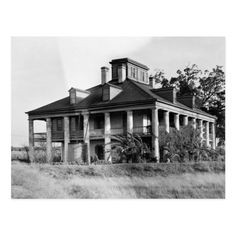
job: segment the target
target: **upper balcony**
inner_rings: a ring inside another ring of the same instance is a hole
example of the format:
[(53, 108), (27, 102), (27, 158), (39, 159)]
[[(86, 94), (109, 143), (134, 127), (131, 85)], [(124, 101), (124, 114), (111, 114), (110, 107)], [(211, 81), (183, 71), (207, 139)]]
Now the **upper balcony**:
[[(151, 135), (151, 126), (135, 126), (133, 129), (133, 133), (142, 136), (146, 136)], [(89, 131), (89, 135), (91, 139), (100, 139), (104, 138), (104, 129), (90, 129)], [(64, 140), (64, 131), (53, 131), (52, 134), (52, 141), (56, 142), (60, 142)], [(78, 130), (76, 131), (70, 131), (70, 140), (83, 140), (83, 130)], [(37, 142), (45, 142), (46, 140), (46, 132), (42, 133), (34, 133), (34, 141)], [(114, 135), (123, 135), (126, 133), (126, 129), (122, 128), (112, 128), (110, 132), (111, 136)]]

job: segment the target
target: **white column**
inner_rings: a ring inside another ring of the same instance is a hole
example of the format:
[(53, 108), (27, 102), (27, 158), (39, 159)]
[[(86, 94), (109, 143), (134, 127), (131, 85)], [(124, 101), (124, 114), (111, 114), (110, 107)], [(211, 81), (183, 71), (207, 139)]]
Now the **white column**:
[(164, 119), (165, 127), (165, 131), (169, 133), (169, 111), (164, 111)]
[(61, 161), (65, 160), (64, 159), (64, 142), (61, 142)]
[(153, 157), (155, 157), (157, 161), (158, 163), (160, 159), (159, 148), (159, 125), (158, 114), (158, 110), (159, 109), (155, 108), (153, 109), (152, 110), (152, 141), (153, 153)]
[(68, 160), (68, 145), (70, 141), (69, 126), (69, 117), (64, 117), (64, 158), (63, 160), (66, 164)]
[(127, 111), (127, 132), (132, 133), (133, 133), (133, 111)]
[(34, 123), (33, 119), (29, 119), (29, 156), (31, 163), (34, 159)]
[(84, 139), (84, 143), (87, 145), (86, 154), (88, 164), (92, 163), (91, 162), (90, 151), (90, 145), (89, 130), (89, 115), (90, 114), (86, 113), (84, 114), (83, 115), (83, 123)]
[(106, 161), (110, 161), (110, 162), (112, 161), (111, 156), (111, 135), (110, 137), (111, 132), (110, 115), (111, 114), (107, 112), (104, 116), (105, 120), (104, 124), (105, 124), (104, 130), (105, 132), (105, 159)]
[(208, 148), (209, 146), (209, 123), (210, 122), (206, 121), (206, 144)]
[(199, 124), (200, 136), (202, 142), (203, 139), (203, 120), (199, 120)]
[(184, 116), (183, 123), (184, 126), (187, 126), (188, 124), (188, 116)]
[(212, 126), (212, 137), (213, 149), (217, 148), (216, 147), (216, 140), (215, 127), (215, 123), (212, 122), (211, 124)]
[(46, 148), (47, 158), (47, 162), (51, 162), (52, 160), (52, 131), (51, 126), (52, 128), (51, 119), (52, 118), (46, 118)]
[(196, 128), (196, 118), (192, 118), (192, 125), (195, 130)]
[(178, 131), (180, 129), (179, 118), (179, 114), (175, 114), (174, 117), (174, 121), (175, 127)]

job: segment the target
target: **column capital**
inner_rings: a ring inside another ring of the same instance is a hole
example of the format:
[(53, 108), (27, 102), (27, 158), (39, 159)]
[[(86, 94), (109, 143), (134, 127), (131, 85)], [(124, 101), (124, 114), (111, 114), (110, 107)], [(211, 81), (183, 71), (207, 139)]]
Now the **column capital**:
[(180, 114), (178, 113), (174, 113), (174, 116), (179, 118), (180, 116)]
[(154, 107), (151, 109), (160, 109), (156, 101), (154, 104)]
[(85, 116), (90, 114), (89, 111), (85, 111), (81, 112), (81, 115)]

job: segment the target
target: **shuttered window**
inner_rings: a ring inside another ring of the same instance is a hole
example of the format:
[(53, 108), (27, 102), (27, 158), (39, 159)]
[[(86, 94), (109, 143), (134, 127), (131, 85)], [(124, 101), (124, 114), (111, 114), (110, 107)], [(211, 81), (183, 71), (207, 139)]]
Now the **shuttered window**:
[(62, 119), (57, 119), (57, 131), (62, 131), (63, 130), (63, 126)]
[(76, 117), (71, 117), (71, 124), (70, 122), (71, 127), (71, 131), (76, 131)]

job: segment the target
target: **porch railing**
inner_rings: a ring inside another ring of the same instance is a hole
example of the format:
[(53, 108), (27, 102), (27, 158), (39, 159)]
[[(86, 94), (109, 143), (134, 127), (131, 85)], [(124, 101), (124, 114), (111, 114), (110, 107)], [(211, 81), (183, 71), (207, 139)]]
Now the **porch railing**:
[(141, 135), (150, 135), (152, 132), (151, 126), (135, 126), (133, 129), (133, 133), (135, 133)]
[(40, 132), (42, 133), (34, 133), (34, 141), (37, 142), (41, 142), (46, 141), (46, 133), (44, 132)]
[(126, 132), (124, 132), (124, 128), (112, 128), (111, 131), (111, 135), (122, 135)]
[(82, 139), (83, 137), (83, 130), (79, 130), (77, 131), (71, 131), (70, 134), (70, 139)]

